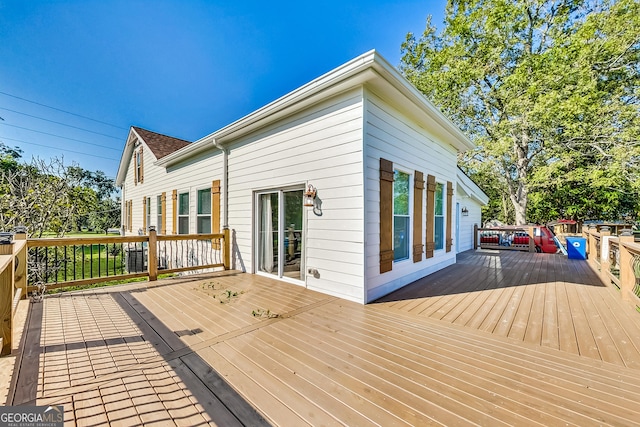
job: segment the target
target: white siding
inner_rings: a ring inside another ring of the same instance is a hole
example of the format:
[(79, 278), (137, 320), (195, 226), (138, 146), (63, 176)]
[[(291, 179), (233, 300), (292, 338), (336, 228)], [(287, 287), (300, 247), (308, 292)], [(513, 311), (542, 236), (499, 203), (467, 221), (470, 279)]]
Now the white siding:
[(254, 191), (310, 184), (316, 187), (318, 197), (321, 201), (321, 216), (315, 215), (311, 208), (306, 208), (306, 268), (316, 268), (319, 273), (319, 279), (307, 274), (306, 281), (308, 288), (354, 301), (364, 302), (364, 261), (363, 254), (364, 232), (364, 213), (362, 163), (362, 89), (357, 89), (332, 98), (229, 145), (229, 226), (235, 231), (238, 252), (234, 261), (237, 267), (243, 267), (250, 272), (256, 272), (253, 263), (254, 233)]
[(459, 253), (468, 250), (473, 249), (473, 235), (474, 225), (477, 224), (479, 228), (481, 225), (481, 203), (467, 196), (461, 196), (458, 201), (460, 205), (460, 209), (466, 207), (468, 211), (468, 216), (460, 216), (460, 232), (458, 246), (459, 244)]
[(143, 153), (144, 165), (144, 183), (134, 184), (134, 155), (130, 160), (124, 184), (123, 201), (133, 200), (133, 216), (132, 233), (128, 232), (125, 225), (126, 234), (137, 234), (143, 228), (143, 197), (151, 197), (151, 223), (146, 225), (155, 225), (158, 231), (161, 225), (157, 223), (157, 197), (166, 191), (166, 234), (172, 234), (172, 218), (173, 214), (172, 201), (172, 192), (175, 188), (179, 193), (190, 192), (190, 206), (189, 229), (190, 233), (196, 233), (197, 190), (210, 187), (213, 180), (222, 179), (222, 168), (223, 160), (222, 153), (214, 148), (191, 158), (186, 162), (169, 168), (153, 165), (156, 160), (148, 146), (144, 145)]
[[(444, 249), (435, 251), (434, 257), (427, 260), (424, 256), (422, 262), (414, 263), (412, 259), (394, 262), (392, 271), (379, 274), (380, 215), (379, 204), (379, 159), (383, 158), (394, 162), (394, 167), (411, 173), (411, 197), (413, 197), (413, 171), (417, 170), (423, 172), (425, 181), (428, 174), (434, 175), (437, 182), (446, 185), (447, 180), (456, 183), (456, 150), (449, 145), (444, 144), (435, 139), (428, 129), (421, 126), (409, 119), (395, 108), (371, 92), (367, 90), (364, 105), (365, 110), (364, 135), (366, 209), (365, 210), (365, 251), (366, 303), (374, 300), (390, 292), (455, 262), (455, 246), (448, 254)], [(423, 199), (423, 217), (426, 217), (426, 190)], [(452, 236), (455, 243), (455, 213), (452, 228)], [(426, 237), (423, 223), (423, 236), (421, 241), (423, 245)], [(452, 206), (455, 210), (455, 192)], [(410, 240), (411, 253), (413, 244)]]

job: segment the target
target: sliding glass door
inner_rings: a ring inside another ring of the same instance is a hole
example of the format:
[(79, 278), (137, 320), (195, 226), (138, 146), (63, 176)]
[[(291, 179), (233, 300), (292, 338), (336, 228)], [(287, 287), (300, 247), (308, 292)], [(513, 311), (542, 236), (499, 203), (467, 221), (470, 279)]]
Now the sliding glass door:
[(256, 243), (257, 271), (280, 277), (284, 277), (296, 280), (304, 280), (303, 255), (304, 251), (303, 244), (304, 240), (303, 221), (303, 189), (294, 189), (292, 190), (277, 190), (265, 192), (261, 192), (256, 195), (257, 233)]

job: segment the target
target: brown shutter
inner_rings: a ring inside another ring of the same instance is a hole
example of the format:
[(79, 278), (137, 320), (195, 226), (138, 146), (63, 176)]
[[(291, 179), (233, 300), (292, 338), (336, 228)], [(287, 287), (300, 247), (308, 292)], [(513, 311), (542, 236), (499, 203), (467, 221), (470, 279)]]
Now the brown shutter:
[(143, 149), (141, 146), (139, 154), (140, 158), (140, 183), (143, 183), (144, 179), (144, 164)]
[(166, 234), (166, 192), (163, 192), (161, 196), (161, 208), (162, 212), (161, 223), (161, 234)]
[(447, 209), (446, 218), (446, 252), (450, 252), (452, 247), (452, 212), (453, 185), (452, 182), (447, 182), (447, 188), (446, 211)]
[(414, 183), (413, 231), (413, 263), (420, 262), (422, 259), (423, 248), (422, 241), (422, 206), (423, 200), (424, 180), (423, 173), (415, 170)]
[(138, 156), (138, 152), (136, 151), (134, 151), (134, 158), (133, 162), (134, 166), (134, 185), (137, 185), (138, 181), (138, 160), (137, 162)]
[(434, 255), (434, 249), (435, 245), (434, 236), (435, 200), (436, 183), (434, 175), (428, 175), (427, 180), (427, 195), (426, 218), (426, 258), (432, 258)]
[(128, 231), (131, 232), (132, 230), (132, 208), (133, 202), (134, 201), (130, 200), (126, 203), (128, 204), (127, 209), (128, 213), (128, 217), (127, 221)]
[(394, 254), (393, 249), (393, 187), (394, 175), (392, 162), (381, 158), (380, 161), (380, 273), (384, 273), (392, 270)]
[(177, 199), (178, 197), (177, 190), (173, 190), (172, 195), (172, 232), (173, 234), (177, 234)]
[(143, 232), (147, 233), (146, 232), (147, 228), (147, 198), (145, 197), (143, 197)]
[[(212, 183), (211, 193), (212, 191), (211, 200), (211, 233), (220, 233), (220, 224), (221, 220), (220, 215), (221, 211), (220, 206), (221, 189), (220, 184), (220, 180), (213, 180)], [(219, 249), (220, 247), (219, 240), (213, 240), (213, 249)]]

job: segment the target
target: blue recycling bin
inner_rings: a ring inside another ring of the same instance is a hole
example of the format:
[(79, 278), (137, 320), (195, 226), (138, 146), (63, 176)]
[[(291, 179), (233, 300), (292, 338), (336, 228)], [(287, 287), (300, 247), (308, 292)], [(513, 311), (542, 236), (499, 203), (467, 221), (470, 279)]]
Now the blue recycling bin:
[(586, 247), (586, 238), (580, 237), (566, 237), (567, 247), (567, 254), (569, 259), (587, 260)]

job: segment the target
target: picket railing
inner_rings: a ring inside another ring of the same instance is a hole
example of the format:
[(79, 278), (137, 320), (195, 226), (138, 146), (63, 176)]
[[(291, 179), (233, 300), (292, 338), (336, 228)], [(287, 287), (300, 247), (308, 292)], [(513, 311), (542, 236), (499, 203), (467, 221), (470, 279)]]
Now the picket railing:
[(0, 343), (0, 355), (4, 356), (10, 354), (12, 348), (14, 331), (13, 324), (16, 308), (20, 299), (26, 297), (27, 281), (27, 247), (26, 234), (20, 233), (15, 235), (13, 242), (0, 245), (0, 320), (2, 320)]
[(27, 239), (24, 232), (15, 233), (12, 243), (0, 244), (0, 312), (2, 323), (0, 341), (1, 355), (11, 354), (13, 336), (13, 321), (18, 301), (31, 293), (32, 297), (44, 291), (64, 287), (89, 285), (109, 281), (122, 281), (127, 279), (147, 277), (149, 281), (156, 281), (159, 273), (198, 272), (203, 270), (219, 268), (229, 269), (231, 265), (231, 243), (229, 230), (225, 228), (224, 233), (180, 235), (158, 235), (152, 227), (146, 236), (109, 236), (77, 238)]
[(619, 236), (611, 236), (609, 230), (604, 227), (599, 231), (594, 227), (589, 228), (583, 227), (583, 234), (587, 239), (587, 250), (589, 262), (593, 269), (598, 271), (603, 281), (607, 284), (615, 286), (620, 292), (622, 299), (631, 303), (640, 311), (640, 243), (634, 242), (634, 237), (631, 230), (623, 230)]
[(476, 224), (474, 227), (474, 248), (489, 249), (512, 250), (532, 252), (536, 252), (534, 239), (530, 237), (533, 233), (531, 227), (506, 227), (484, 228), (478, 228)]

